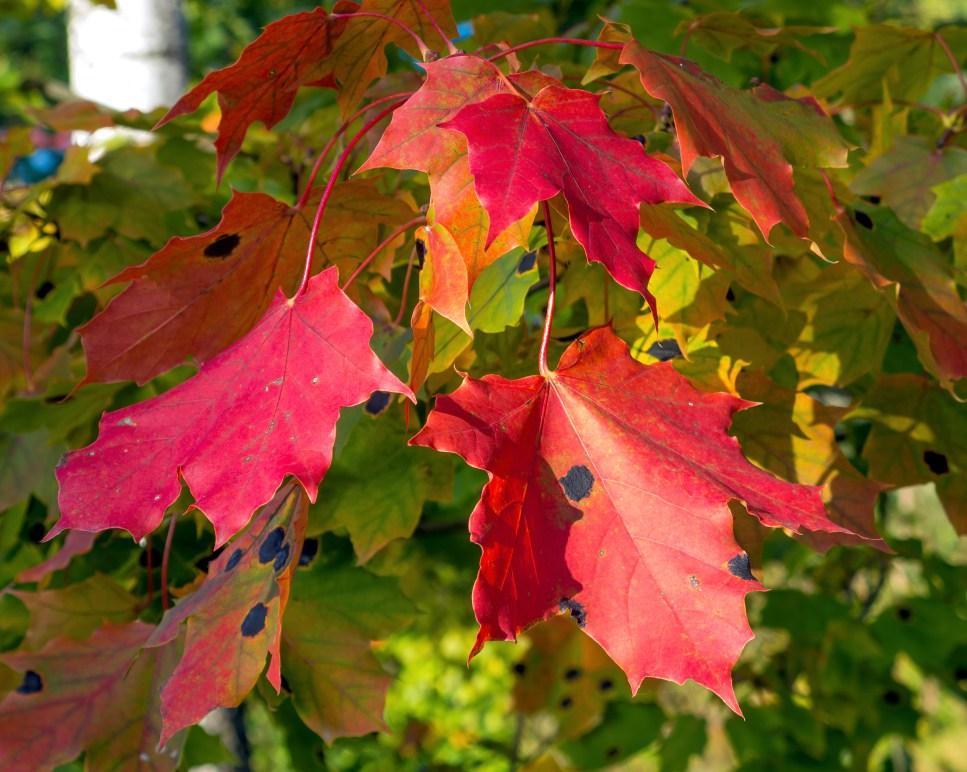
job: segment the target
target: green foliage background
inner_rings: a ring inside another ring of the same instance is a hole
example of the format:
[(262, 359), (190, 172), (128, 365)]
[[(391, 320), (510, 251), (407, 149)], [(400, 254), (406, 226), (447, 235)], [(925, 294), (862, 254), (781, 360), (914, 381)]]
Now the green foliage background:
[[(750, 597), (749, 612), (757, 635), (734, 673), (744, 722), (700, 688), (650, 682), (634, 700), (619, 673), (570, 629), (557, 625), (558, 646), (543, 651), (539, 635), (515, 645), (490, 644), (468, 669), (464, 660), (475, 636), (469, 598), (479, 551), (467, 541), (466, 520), (483, 482), (481, 474), (448, 460), (439, 474), (452, 480), (453, 496), (442, 502), (413, 496), (423, 514), (413, 539), (391, 543), (366, 566), (373, 573), (394, 577), (420, 610), (410, 627), (378, 644), (378, 657), (395, 678), (385, 709), (389, 733), (325, 745), (297, 719), (290, 703), (259, 688), (242, 711), (254, 769), (487, 769), (595, 769), (612, 764), (640, 770), (963, 769), (967, 734), (967, 542), (952, 529), (929, 473), (879, 496), (876, 519), (893, 555), (858, 546), (818, 553), (778, 532), (766, 537), (756, 564), (771, 592)], [(50, 552), (39, 541), (56, 508), (51, 467), (62, 451), (89, 441), (99, 412), (142, 399), (179, 381), (191, 371), (183, 367), (141, 388), (131, 385), (89, 386), (68, 404), (58, 402), (83, 371), (74, 332), (112, 293), (99, 285), (121, 267), (143, 261), (172, 234), (189, 235), (214, 223), (231, 187), (290, 199), (310, 157), (338, 123), (330, 93), (303, 91), (294, 111), (272, 134), (256, 127), (220, 190), (215, 188), (213, 154), (195, 139), (202, 115), (166, 127), (155, 145), (117, 147), (98, 159), (94, 177), (83, 162), (36, 186), (24, 201), (5, 191), (0, 219), (4, 264), (0, 269), (0, 422), (0, 451), (0, 587)], [(598, 13), (631, 25), (642, 44), (677, 54), (679, 25), (707, 11), (733, 10), (760, 27), (811, 25), (832, 29), (799, 37), (818, 57), (793, 45), (734, 52), (724, 59), (715, 39), (693, 34), (687, 54), (726, 82), (743, 87), (756, 77), (781, 89), (818, 79), (847, 60), (854, 27), (889, 20), (927, 29), (967, 20), (967, 2), (932, 0), (862, 3), (843, 0), (744, 2), (633, 0), (614, 2), (458, 2), (454, 3), (457, 20), (505, 11), (475, 26), (478, 39), (497, 29), (520, 39), (558, 33), (592, 37)], [(0, 20), (0, 120), (12, 127), (34, 121), (31, 111), (59, 98), (66, 78), (62, 8), (49, 1), (14, 5)], [(916, 99), (925, 109), (905, 108), (895, 94), (877, 94), (872, 116), (838, 115), (846, 135), (856, 144), (881, 155), (905, 134), (936, 139), (937, 113), (964, 103), (955, 75), (914, 72), (930, 83)], [(188, 0), (193, 78), (231, 61), (264, 24), (305, 4)], [(538, 275), (518, 277), (511, 266), (495, 265), (475, 291), (514, 282), (511, 307), (477, 322), (476, 366), (516, 374), (520, 343), (540, 325), (542, 296), (532, 291)], [(937, 388), (935, 398), (946, 407), (914, 416), (898, 404), (893, 415), (873, 407), (837, 425), (839, 446), (862, 472), (869, 468), (871, 437), (890, 455), (889, 435), (914, 425), (931, 436), (947, 433), (961, 450), (967, 433), (965, 410)], [(737, 342), (737, 356), (755, 360), (765, 349), (775, 353), (768, 373), (778, 385), (796, 388), (795, 330), (777, 304), (743, 291), (734, 306), (734, 328), (760, 331)], [(76, 558), (49, 586), (66, 587), (103, 573), (136, 595), (144, 594), (143, 551), (119, 535), (104, 534), (93, 552)], [(966, 268), (963, 232), (944, 228), (963, 208), (964, 175), (953, 177), (922, 225), (963, 278)], [(32, 315), (44, 368), (42, 392), (30, 393), (17, 372), (25, 293), (33, 295)], [(211, 536), (199, 529), (178, 529), (171, 584), (191, 583), (210, 551)], [(882, 367), (886, 373), (923, 373), (910, 338), (898, 323), (883, 340)], [(351, 529), (319, 519), (313, 522), (322, 560), (338, 564), (352, 559)], [(0, 651), (17, 647), (27, 626), (27, 611), (14, 596), (0, 596)], [(339, 439), (360, 464), (380, 454), (380, 438), (350, 427), (364, 419), (358, 410), (344, 419)], [(183, 766), (226, 758), (217, 741), (195, 728), (189, 740)], [(577, 275), (561, 289), (578, 299), (560, 321), (578, 330), (594, 319), (592, 301), (581, 302)], [(382, 469), (389, 490), (407, 485), (415, 462), (409, 456)], [(587, 51), (563, 50), (545, 56), (563, 65), (590, 60)], [(859, 367), (854, 394), (874, 388), (873, 377)], [(351, 485), (353, 467), (336, 465), (330, 479)], [(693, 291), (681, 308), (701, 317), (701, 297)], [(133, 127), (148, 128), (156, 115), (125, 119)], [(645, 347), (648, 331), (622, 332)], [(392, 65), (401, 72), (410, 65), (398, 54)], [(963, 508), (963, 490), (946, 493)], [(703, 326), (684, 323), (670, 335)]]

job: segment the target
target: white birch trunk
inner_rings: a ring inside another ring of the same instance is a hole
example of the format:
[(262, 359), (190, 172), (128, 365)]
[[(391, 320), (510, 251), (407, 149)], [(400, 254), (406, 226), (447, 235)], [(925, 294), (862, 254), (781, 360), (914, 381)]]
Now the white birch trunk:
[(180, 0), (117, 0), (115, 10), (93, 4), (88, 0), (69, 0), (68, 17), (68, 40), (71, 88), (76, 95), (119, 110), (134, 108), (144, 111), (173, 104), (183, 92), (187, 81), (185, 27)]

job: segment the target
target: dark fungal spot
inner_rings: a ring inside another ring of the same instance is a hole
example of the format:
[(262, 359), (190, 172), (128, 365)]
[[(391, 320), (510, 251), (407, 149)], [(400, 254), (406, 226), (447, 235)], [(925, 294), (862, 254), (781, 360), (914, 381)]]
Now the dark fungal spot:
[(613, 759), (617, 757), (620, 753), (620, 749), (616, 746), (610, 746), (605, 752), (605, 756), (609, 759)]
[(729, 573), (742, 579), (744, 579), (748, 582), (754, 582), (755, 578), (752, 574), (752, 568), (749, 564), (749, 557), (745, 552), (741, 552), (733, 558), (729, 558)]
[(38, 287), (35, 292), (36, 298), (43, 300), (56, 287), (51, 281), (43, 281)]
[(418, 270), (422, 270), (424, 268), (426, 252), (426, 245), (424, 241), (418, 238), (415, 242), (415, 252)]
[(223, 259), (229, 257), (237, 247), (241, 240), (239, 234), (223, 234), (207, 245), (203, 251), (204, 256), (215, 259)]
[(291, 549), (290, 544), (286, 543), (276, 555), (274, 562), (274, 569), (276, 572), (280, 572), (285, 569), (289, 561)]
[(867, 229), (872, 230), (874, 226), (872, 218), (866, 213), (857, 209), (854, 213), (854, 218), (858, 224)]
[(769, 61), (771, 64), (775, 64), (779, 61), (780, 57), (779, 52), (775, 51), (769, 55)]
[(589, 469), (583, 465), (575, 465), (570, 468), (566, 475), (560, 478), (559, 481), (563, 487), (568, 498), (573, 501), (579, 501), (589, 496), (594, 483), (594, 478)]
[(727, 302), (732, 303), (736, 300), (735, 294), (731, 287), (727, 290), (726, 297)]
[(649, 348), (646, 353), (650, 356), (662, 362), (677, 358), (682, 358), (682, 353), (679, 344), (673, 339), (655, 341)]
[(565, 598), (560, 600), (559, 604), (559, 608), (562, 613), (568, 611), (575, 620), (579, 628), (583, 628), (586, 623), (586, 612), (582, 604), (572, 599)]
[(242, 558), (243, 553), (241, 549), (236, 549), (229, 558), (225, 565), (225, 571), (229, 571), (235, 568), (238, 564)]
[(248, 611), (242, 623), (240, 628), (242, 636), (247, 637), (253, 637), (264, 629), (268, 609), (266, 605), (262, 603), (258, 603)]
[(377, 415), (383, 412), (389, 404), (391, 397), (390, 392), (380, 391), (375, 391), (369, 398), (365, 404), (365, 411), (371, 415)]
[(573, 700), (571, 696), (565, 696), (560, 700), (559, 704), (562, 709), (567, 709), (573, 704)]
[(599, 690), (603, 692), (610, 691), (614, 686), (613, 680), (606, 678), (599, 681)]
[(537, 255), (536, 251), (529, 251), (522, 256), (518, 264), (516, 271), (519, 274), (523, 274), (531, 270), (534, 266), (536, 261)]
[(896, 612), (898, 618), (902, 621), (908, 621), (912, 618), (913, 614), (912, 610), (910, 608), (903, 606), (905, 607), (899, 607)]
[(42, 691), (43, 687), (43, 681), (40, 675), (31, 669), (25, 672), (22, 682), (18, 688), (17, 686), (16, 692), (22, 694), (33, 694)]
[(885, 691), (882, 695), (882, 698), (885, 703), (892, 706), (898, 705), (901, 700), (901, 696), (899, 692), (893, 689)]
[(865, 195), (860, 197), (874, 205), (879, 205), (881, 201), (881, 197), (877, 195)]
[(582, 673), (581, 669), (577, 667), (570, 667), (564, 672), (563, 676), (565, 680), (569, 681), (573, 681), (580, 677)]
[(523, 676), (527, 670), (525, 662), (518, 662), (513, 665), (513, 672), (519, 676)]
[(262, 543), (259, 549), (259, 562), (264, 564), (274, 560), (279, 551), (282, 547), (285, 536), (285, 532), (283, 528), (279, 527), (270, 532)]
[(319, 549), (319, 538), (309, 538), (304, 541), (298, 562), (298, 566), (307, 566), (314, 560), (318, 553)]
[(931, 450), (926, 450), (923, 454), (923, 460), (933, 474), (938, 475), (943, 475), (948, 474), (950, 470), (947, 458), (944, 454)]

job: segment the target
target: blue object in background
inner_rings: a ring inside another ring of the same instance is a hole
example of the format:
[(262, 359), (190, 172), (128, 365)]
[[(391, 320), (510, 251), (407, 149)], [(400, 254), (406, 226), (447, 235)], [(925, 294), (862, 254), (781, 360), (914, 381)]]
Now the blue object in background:
[(50, 148), (39, 148), (29, 155), (21, 157), (15, 163), (10, 174), (10, 181), (30, 184), (34, 184), (54, 175), (65, 157), (63, 151)]
[(471, 37), (474, 32), (473, 23), (471, 19), (457, 23), (457, 38), (455, 38), (455, 42), (461, 40)]

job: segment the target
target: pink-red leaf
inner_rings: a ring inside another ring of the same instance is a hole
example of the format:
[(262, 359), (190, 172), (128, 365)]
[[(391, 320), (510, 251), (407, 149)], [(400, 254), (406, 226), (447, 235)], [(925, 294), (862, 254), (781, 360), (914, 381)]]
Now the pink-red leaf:
[(440, 398), (414, 443), (460, 454), (469, 464), (487, 470), (491, 477), (471, 518), (472, 539), (483, 548), (473, 599), (480, 630), (475, 650), (488, 640), (512, 640), (525, 627), (560, 610), (569, 612), (624, 670), (634, 691), (645, 676), (702, 683), (738, 711), (729, 673), (751, 632), (745, 616), (744, 595), (761, 587), (748, 570), (748, 559), (734, 541), (728, 502), (739, 499), (763, 524), (801, 530), (844, 531), (827, 518), (817, 488), (789, 484), (748, 463), (728, 430), (734, 412), (750, 404), (728, 394), (700, 394), (668, 362), (647, 367), (630, 358), (626, 345), (605, 327), (580, 338), (565, 353), (556, 372), (512, 381), (497, 376), (465, 381), (454, 394)]
[(384, 367), (368, 345), (373, 323), (337, 288), (337, 272), (333, 266), (312, 279), (306, 292), (290, 300), (280, 292), (253, 331), (204, 365), (193, 378), (158, 397), (102, 416), (98, 440), (89, 446), (68, 454), (58, 470), (61, 516), (51, 534), (70, 528), (92, 531), (121, 527), (139, 539), (159, 525), (165, 509), (178, 498), (183, 478), (201, 510), (214, 525), (219, 546), (246, 524), (254, 510), (268, 501), (287, 475), (295, 476), (314, 501), (318, 485), (329, 466), (339, 408), (364, 402), (374, 390), (412, 395), (409, 389)]
[(700, 204), (673, 171), (662, 162), (647, 155), (639, 143), (614, 133), (598, 103), (599, 95), (555, 85), (546, 85), (529, 101), (511, 92), (498, 94), (466, 107), (441, 126), (458, 130), (466, 136), (477, 195), (490, 216), (488, 243), (513, 223), (525, 216), (534, 204), (562, 192), (568, 204), (572, 231), (591, 261), (601, 262), (618, 282), (652, 300), (646, 288), (655, 263), (636, 247), (638, 228), (638, 203), (676, 202)]

